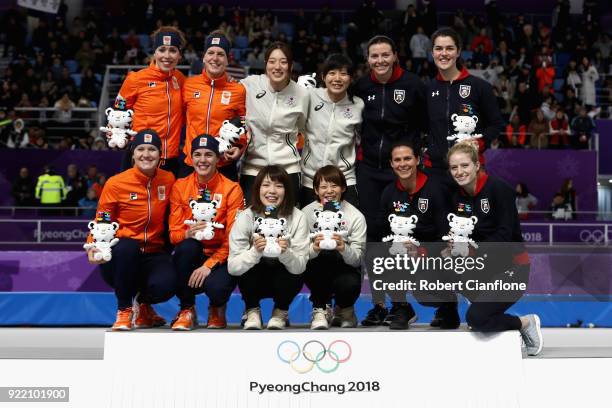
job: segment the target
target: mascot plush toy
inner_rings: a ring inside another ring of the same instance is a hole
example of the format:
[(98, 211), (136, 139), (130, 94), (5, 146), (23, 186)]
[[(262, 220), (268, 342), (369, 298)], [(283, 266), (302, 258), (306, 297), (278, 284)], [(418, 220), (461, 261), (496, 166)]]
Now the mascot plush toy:
[(395, 255), (397, 254), (404, 255), (408, 253), (408, 251), (404, 244), (408, 242), (416, 246), (420, 246), (420, 242), (412, 236), (419, 218), (415, 215), (409, 215), (409, 204), (407, 203), (393, 202), (394, 213), (389, 215), (388, 219), (391, 228), (392, 234), (387, 236), (382, 239), (383, 242), (392, 242), (392, 246), (389, 250), (390, 254)]
[(236, 116), (230, 120), (224, 120), (219, 132), (219, 138), (218, 136), (219, 146), (219, 153), (223, 154), (224, 152), (237, 145), (240, 139), (241, 135), (245, 134), (246, 130), (245, 126), (244, 126), (240, 117)]
[(337, 242), (332, 238), (333, 234), (337, 234), (344, 238), (348, 235), (345, 229), (346, 223), (344, 220), (344, 215), (342, 211), (340, 211), (340, 204), (336, 201), (326, 201), (323, 206), (323, 210), (314, 210), (316, 221), (313, 226), (313, 231), (310, 235), (310, 238), (314, 238), (318, 235), (323, 235), (323, 240), (319, 242), (319, 247), (324, 250), (334, 250), (337, 246)]
[(203, 194), (198, 197), (197, 200), (190, 200), (189, 205), (192, 211), (192, 219), (186, 220), (185, 219), (184, 224), (189, 225), (194, 225), (198, 222), (205, 222), (205, 228), (196, 232), (194, 238), (199, 241), (213, 239), (215, 234), (215, 228), (224, 228), (224, 225), (213, 221), (214, 218), (217, 214), (216, 208), (218, 207), (219, 203), (215, 200), (210, 200), (210, 191), (205, 190)]
[(282, 250), (278, 242), (279, 239), (286, 239), (285, 233), (285, 229), (287, 222), (285, 218), (278, 218), (277, 213), (277, 208), (273, 206), (267, 206), (264, 211), (265, 217), (256, 217), (254, 224), (255, 237), (261, 236), (266, 239), (266, 245), (263, 252), (263, 257), (276, 258), (281, 254)]
[(108, 261), (112, 260), (112, 247), (116, 245), (119, 241), (119, 239), (115, 238), (115, 234), (119, 227), (118, 222), (111, 222), (110, 217), (110, 213), (106, 212), (99, 212), (96, 220), (88, 223), (88, 227), (94, 242), (83, 244), (85, 251), (94, 248), (98, 250), (98, 251), (94, 253), (94, 258), (97, 262), (101, 260)]
[(447, 217), (449, 224), (450, 230), (449, 234), (442, 237), (443, 240), (452, 242), (451, 247), (451, 256), (466, 257), (469, 255), (469, 248), (470, 244), (473, 248), (477, 249), (478, 247), (477, 243), (473, 240), (470, 237), (478, 220), (476, 216), (469, 216), (472, 212), (471, 205), (469, 204), (459, 203), (457, 211), (457, 214), (449, 213)]
[(107, 127), (100, 127), (100, 131), (106, 133), (108, 140), (108, 146), (112, 148), (117, 147), (121, 149), (125, 148), (130, 137), (134, 136), (137, 132), (131, 130), (133, 110), (124, 108), (126, 104), (120, 103), (115, 105), (115, 108), (110, 107), (105, 110), (107, 118)]
[(317, 83), (315, 77), (316, 77), (316, 73), (311, 73), (313, 74), (308, 74), (299, 76), (296, 84), (305, 88), (316, 88)]

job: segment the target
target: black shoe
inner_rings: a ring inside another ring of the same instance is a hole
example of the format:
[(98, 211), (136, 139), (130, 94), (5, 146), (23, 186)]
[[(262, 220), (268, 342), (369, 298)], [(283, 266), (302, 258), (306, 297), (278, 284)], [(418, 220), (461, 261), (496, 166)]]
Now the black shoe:
[(404, 330), (408, 329), (409, 325), (417, 321), (417, 317), (411, 305), (409, 304), (404, 304), (399, 306), (389, 326), (390, 329), (395, 330)]
[(436, 310), (434, 318), (429, 325), (432, 327), (439, 327), (445, 330), (453, 329), (457, 329), (460, 325), (460, 320), (456, 302), (451, 304), (445, 305), (440, 307)]
[(383, 326), (390, 326), (391, 322), (393, 321), (394, 317), (398, 310), (401, 304), (397, 303), (392, 303), (391, 309), (384, 319), (382, 323)]
[(367, 314), (364, 320), (360, 321), (362, 326), (376, 326), (381, 325), (388, 314), (388, 310), (380, 305), (376, 304)]

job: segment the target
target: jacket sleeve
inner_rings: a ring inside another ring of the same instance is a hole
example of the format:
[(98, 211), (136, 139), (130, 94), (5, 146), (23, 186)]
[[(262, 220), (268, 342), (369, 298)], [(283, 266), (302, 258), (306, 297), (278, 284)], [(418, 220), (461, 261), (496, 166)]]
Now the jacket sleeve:
[(499, 136), (502, 130), (502, 120), (496, 99), (493, 93), (492, 88), (489, 84), (482, 80), (481, 83), (480, 107), (483, 114), (481, 118), (483, 125), (483, 136), (485, 140), (485, 144), (488, 146), (492, 140)]
[(172, 188), (170, 195), (170, 212), (168, 221), (170, 232), (170, 240), (173, 245), (177, 245), (184, 240), (186, 227), (184, 221), (191, 218), (191, 214), (186, 214), (185, 207), (180, 194), (179, 188)]
[(345, 246), (345, 250), (341, 253), (343, 259), (346, 264), (355, 267), (359, 267), (365, 250), (367, 229), (365, 218), (358, 210), (356, 210), (352, 222), (350, 234), (347, 238), (347, 242)]
[(293, 213), (292, 228), (293, 232), (290, 238), (290, 244), (287, 250), (279, 255), (279, 260), (286, 268), (290, 273), (298, 275), (304, 272), (309, 258), (309, 251), (310, 245), (309, 232), (305, 215), (300, 211), (295, 209)]
[(253, 222), (249, 215), (252, 211), (246, 210), (239, 214), (235, 222), (232, 227), (229, 238), (229, 246), (228, 269), (229, 274), (235, 276), (240, 276), (255, 266), (261, 259), (263, 253), (258, 251), (252, 246)]
[(45, 176), (39, 176), (35, 189), (35, 197), (36, 199), (40, 199), (40, 195), (41, 189), (45, 179)]
[(210, 268), (214, 267), (217, 264), (226, 262), (229, 254), (229, 234), (235, 221), (237, 212), (243, 207), (244, 199), (241, 188), (237, 185), (230, 191), (227, 200), (227, 215), (225, 223), (226, 233), (222, 244), (204, 263), (204, 265)]
[(126, 104), (126, 109), (131, 109), (136, 102), (138, 94), (138, 90), (136, 77), (134, 72), (130, 72), (127, 76), (122, 85), (117, 96), (117, 100), (125, 100)]

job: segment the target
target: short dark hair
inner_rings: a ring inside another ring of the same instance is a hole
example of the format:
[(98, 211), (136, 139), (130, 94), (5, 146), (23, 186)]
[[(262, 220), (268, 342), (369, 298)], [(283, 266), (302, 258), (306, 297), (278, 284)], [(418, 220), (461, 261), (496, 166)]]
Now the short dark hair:
[(339, 186), (345, 190), (341, 195), (341, 199), (343, 199), (346, 192), (347, 186), (346, 178), (342, 172), (339, 168), (333, 165), (327, 165), (320, 168), (315, 174), (313, 180), (313, 186), (315, 194), (318, 196), (317, 191), (320, 185), (323, 180), (333, 183)]
[(347, 73), (352, 77), (355, 71), (353, 64), (350, 58), (342, 54), (336, 53), (329, 55), (325, 60), (323, 64), (321, 72), (323, 79), (329, 71), (334, 70), (346, 69)]
[(402, 139), (404, 140), (399, 140), (393, 143), (391, 147), (389, 156), (389, 160), (391, 160), (392, 154), (395, 149), (401, 147), (406, 147), (410, 148), (413, 152), (414, 156), (418, 158), (421, 156), (420, 151), (420, 145), (417, 141), (406, 139)]
[(434, 45), (435, 41), (438, 37), (450, 37), (453, 41), (458, 49), (459, 50), (463, 49), (463, 45), (461, 37), (458, 32), (451, 28), (447, 27), (444, 27), (437, 30), (432, 34), (431, 38), (432, 50)]
[(290, 72), (293, 67), (293, 54), (289, 45), (284, 42), (280, 41), (275, 41), (269, 45), (265, 52), (264, 57), (264, 61), (267, 63), (272, 52), (277, 49), (281, 50), (285, 56), (288, 62)]
[(282, 183), (285, 189), (284, 199), (278, 208), (278, 214), (284, 216), (288, 216), (292, 214), (295, 204), (295, 200), (292, 183), (288, 174), (282, 167), (275, 165), (271, 165), (262, 168), (256, 177), (253, 185), (251, 199), (251, 210), (258, 214), (263, 214), (265, 207), (260, 198), (260, 189), (265, 178), (267, 177), (274, 182), (278, 182)]
[(369, 40), (367, 44), (366, 51), (367, 49), (366, 55), (370, 54), (369, 53), (369, 48), (373, 45), (383, 43), (389, 44), (391, 47), (393, 53), (397, 53), (397, 48), (395, 43), (390, 37), (383, 35), (376, 35)]

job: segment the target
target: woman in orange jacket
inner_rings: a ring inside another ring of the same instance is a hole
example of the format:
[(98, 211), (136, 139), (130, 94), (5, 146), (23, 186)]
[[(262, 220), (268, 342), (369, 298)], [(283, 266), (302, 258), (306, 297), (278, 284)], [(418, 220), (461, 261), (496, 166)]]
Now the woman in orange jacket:
[[(89, 262), (93, 264), (99, 264), (105, 281), (114, 288), (118, 303), (117, 318), (112, 330), (131, 330), (134, 326), (139, 329), (165, 325), (165, 320), (156, 314), (151, 304), (167, 301), (175, 294), (176, 276), (170, 254), (164, 249), (164, 220), (175, 178), (172, 173), (158, 168), (160, 160), (162, 143), (161, 139), (153, 129), (145, 129), (134, 136), (131, 146), (133, 158), (133, 167), (112, 177), (106, 182), (98, 204), (98, 212), (106, 213), (107, 222), (111, 220), (120, 224), (114, 236), (120, 240), (112, 248), (112, 259), (108, 262), (95, 260), (94, 255), (98, 250), (92, 247), (87, 251)], [(87, 242), (92, 242), (91, 235)]]
[[(152, 33), (153, 47), (155, 51), (148, 67), (136, 72), (130, 72), (123, 83), (115, 101), (115, 109), (130, 109), (134, 111), (132, 122), (132, 129), (137, 132), (147, 128), (152, 129), (158, 134), (161, 140), (161, 168), (178, 174), (179, 162), (178, 163), (180, 135), (184, 122), (184, 116), (182, 98), (182, 87), (185, 80), (184, 75), (175, 68), (182, 58), (181, 51), (185, 43), (185, 38), (183, 33), (175, 27), (164, 26)], [(123, 164), (123, 169), (129, 168), (131, 164), (127, 155)]]
[[(203, 60), (204, 68), (201, 74), (187, 78), (183, 88), (183, 101), (186, 111), (186, 138), (183, 150), (185, 154), (184, 164), (181, 165), (180, 176), (189, 175), (194, 170), (191, 155), (191, 143), (198, 135), (207, 134), (217, 137), (225, 120), (231, 120), (236, 117), (244, 118), (246, 111), (246, 90), (242, 84), (228, 76), (226, 72), (231, 45), (228, 39), (221, 33), (214, 32), (206, 38)], [(238, 180), (236, 164), (242, 153), (239, 147), (233, 147), (221, 155), (219, 163), (219, 171), (228, 178), (234, 181)], [(243, 134), (239, 143), (245, 150), (247, 141), (246, 134)]]
[[(173, 258), (178, 277), (177, 295), (180, 301), (180, 310), (172, 325), (172, 330), (192, 330), (198, 326), (195, 305), (195, 295), (201, 293), (206, 293), (210, 301), (207, 328), (226, 328), (225, 308), (227, 302), (237, 282), (235, 277), (228, 274), (227, 261), (229, 250), (229, 234), (237, 214), (244, 206), (244, 197), (239, 184), (227, 178), (216, 169), (220, 159), (219, 144), (216, 138), (204, 133), (192, 140), (190, 147), (191, 158), (195, 171), (190, 175), (177, 181), (170, 196), (171, 210), (169, 221), (171, 243), (176, 246)], [(195, 214), (210, 215), (209, 221), (195, 221)]]

